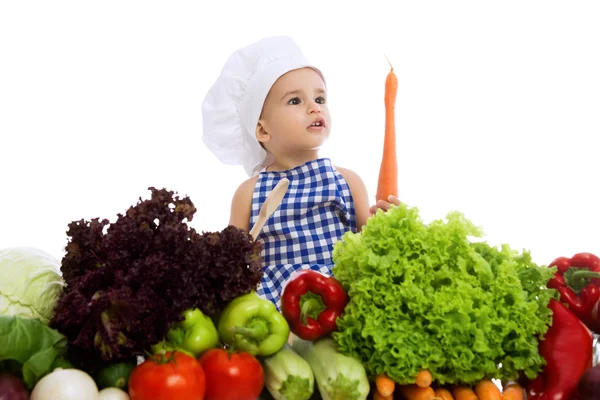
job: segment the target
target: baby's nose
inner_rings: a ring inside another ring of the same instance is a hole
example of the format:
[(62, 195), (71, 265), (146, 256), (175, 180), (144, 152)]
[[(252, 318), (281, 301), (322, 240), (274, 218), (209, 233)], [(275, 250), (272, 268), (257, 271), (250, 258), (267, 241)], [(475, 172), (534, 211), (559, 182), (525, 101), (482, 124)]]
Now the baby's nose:
[(321, 111), (319, 103), (313, 102), (312, 103), (309, 107), (309, 113), (318, 113)]

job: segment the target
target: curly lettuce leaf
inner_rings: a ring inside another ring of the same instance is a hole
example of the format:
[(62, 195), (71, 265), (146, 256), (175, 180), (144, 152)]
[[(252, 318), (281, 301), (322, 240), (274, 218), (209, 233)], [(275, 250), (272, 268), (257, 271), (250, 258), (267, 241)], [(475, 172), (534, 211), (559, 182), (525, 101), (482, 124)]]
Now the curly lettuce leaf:
[(538, 352), (538, 341), (551, 325), (551, 312), (546, 306), (556, 291), (545, 288), (554, 271), (534, 264), (528, 252), (518, 253), (505, 244), (499, 249), (484, 242), (472, 242), (472, 238), (482, 237), (482, 232), (459, 212), (449, 213), (446, 219), (425, 224), (420, 218), (417, 209), (401, 205), (371, 218), (361, 233), (348, 233), (333, 247), (334, 274), (349, 292), (350, 301), (338, 323), (338, 332), (333, 334), (341, 352), (359, 359), (372, 376), (385, 373), (398, 383), (413, 383), (418, 372), (427, 368), (438, 383), (474, 383), (484, 378), (516, 379), (522, 371), (530, 378), (541, 372), (545, 362)]

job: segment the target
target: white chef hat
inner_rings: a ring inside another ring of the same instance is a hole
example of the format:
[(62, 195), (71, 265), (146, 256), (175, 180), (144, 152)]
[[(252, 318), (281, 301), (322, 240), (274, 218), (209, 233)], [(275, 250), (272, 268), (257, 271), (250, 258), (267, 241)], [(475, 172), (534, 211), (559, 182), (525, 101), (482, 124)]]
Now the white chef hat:
[(278, 36), (261, 40), (238, 50), (231, 55), (225, 64), (220, 75), (208, 92), (202, 104), (203, 130), (203, 141), (222, 163), (233, 165), (243, 165), (249, 177), (255, 175), (273, 162), (272, 156), (266, 152), (256, 139), (256, 127), (262, 111), (263, 105), (269, 91), (278, 78), (289, 71), (309, 66), (323, 77), (321, 72), (309, 63), (297, 44), (289, 36)]

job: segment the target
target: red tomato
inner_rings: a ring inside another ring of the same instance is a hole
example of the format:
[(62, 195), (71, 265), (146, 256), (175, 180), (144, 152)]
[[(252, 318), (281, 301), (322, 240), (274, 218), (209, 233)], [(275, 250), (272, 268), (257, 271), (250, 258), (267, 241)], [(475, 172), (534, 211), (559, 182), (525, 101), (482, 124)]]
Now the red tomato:
[(163, 355), (155, 355), (136, 367), (132, 372), (129, 379), (129, 393), (131, 400), (200, 400), (204, 399), (206, 387), (206, 380), (204, 372), (199, 362), (193, 357), (182, 352), (176, 352), (171, 358), (171, 351)]
[(200, 358), (200, 362), (205, 373), (208, 384), (206, 388), (206, 400), (256, 400), (261, 393), (264, 383), (264, 374), (263, 369), (260, 363), (254, 356), (244, 352), (228, 354), (227, 350), (219, 349), (212, 349), (205, 352)]

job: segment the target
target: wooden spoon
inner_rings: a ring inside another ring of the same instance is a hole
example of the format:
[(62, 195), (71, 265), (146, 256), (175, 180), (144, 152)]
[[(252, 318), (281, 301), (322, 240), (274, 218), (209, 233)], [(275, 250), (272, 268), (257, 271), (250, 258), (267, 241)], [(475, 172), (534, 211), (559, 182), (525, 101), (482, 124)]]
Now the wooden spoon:
[(269, 194), (261, 207), (257, 220), (251, 230), (250, 234), (254, 240), (255, 240), (270, 216), (276, 211), (284, 197), (290, 181), (286, 178), (282, 178)]

